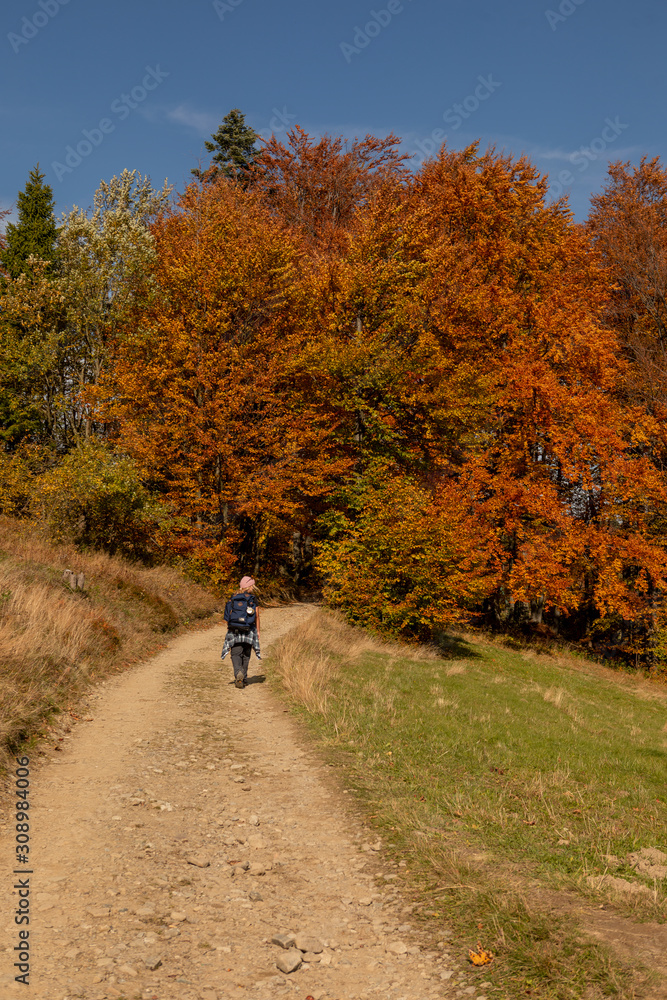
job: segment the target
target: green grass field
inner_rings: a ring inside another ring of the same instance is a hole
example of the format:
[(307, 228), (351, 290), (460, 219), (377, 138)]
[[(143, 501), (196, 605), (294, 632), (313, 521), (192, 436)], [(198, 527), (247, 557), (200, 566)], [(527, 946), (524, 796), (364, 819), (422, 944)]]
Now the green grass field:
[[(559, 901), (574, 895), (592, 908), (605, 907), (633, 920), (650, 919), (662, 922), (667, 914), (665, 883), (650, 867), (637, 870), (628, 856), (644, 848), (667, 849), (666, 733), (667, 692), (661, 687), (572, 658), (509, 650), (497, 645), (462, 639), (452, 643), (446, 656), (374, 644), (323, 614), (297, 636), (287, 637), (272, 659), (289, 693), (305, 712), (327, 753), (342, 764), (370, 819), (383, 834), (394, 860), (403, 859), (406, 887), (418, 894), (424, 919), (432, 924), (435, 938), (442, 922), (453, 928), (462, 955), (479, 940), (496, 956), (483, 972), (503, 996), (575, 997), (642, 996), (642, 973), (625, 966), (575, 924)], [(626, 880), (635, 891), (620, 892), (609, 884), (589, 881), (607, 875)]]

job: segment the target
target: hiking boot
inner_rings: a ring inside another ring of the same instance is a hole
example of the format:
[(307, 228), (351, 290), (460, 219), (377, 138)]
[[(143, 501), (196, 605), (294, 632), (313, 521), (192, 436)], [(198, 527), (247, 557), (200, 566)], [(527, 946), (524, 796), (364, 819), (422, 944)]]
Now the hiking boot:
[(245, 682), (244, 678), (242, 674), (237, 674), (235, 677), (235, 684), (237, 688), (242, 688), (245, 686)]

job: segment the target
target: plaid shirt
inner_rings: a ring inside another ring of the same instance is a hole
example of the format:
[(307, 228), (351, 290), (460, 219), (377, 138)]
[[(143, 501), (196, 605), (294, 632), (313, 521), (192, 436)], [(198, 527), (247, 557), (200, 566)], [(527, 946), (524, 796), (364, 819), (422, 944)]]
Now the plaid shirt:
[(259, 635), (254, 627), (249, 633), (242, 633), (230, 631), (226, 633), (225, 639), (221, 654), (223, 660), (233, 645), (240, 644), (251, 644), (255, 652), (257, 659), (261, 659)]

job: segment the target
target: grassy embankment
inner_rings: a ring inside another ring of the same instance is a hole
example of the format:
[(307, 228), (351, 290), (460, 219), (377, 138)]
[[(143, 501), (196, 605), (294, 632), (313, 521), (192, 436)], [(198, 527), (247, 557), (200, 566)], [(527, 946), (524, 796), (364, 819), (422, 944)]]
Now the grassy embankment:
[[(381, 645), (322, 611), (304, 628), (286, 636), (274, 651), (269, 664), (316, 731), (328, 757), (342, 765), (371, 822), (383, 833), (397, 875), (414, 895), (426, 929), (456, 954), (463, 987), (480, 980), (493, 983), (492, 995), (512, 998), (631, 997), (643, 995), (644, 973), (626, 965), (586, 934), (586, 916), (578, 924), (568, 912), (577, 900), (591, 917), (600, 906), (625, 918), (664, 920), (667, 914), (666, 883), (634, 868), (628, 855), (642, 848), (667, 848), (667, 816), (665, 718), (667, 693), (656, 685), (570, 657), (514, 651), (476, 639), (454, 641), (445, 656), (427, 650)], [(463, 972), (468, 953), (479, 942), (496, 957), (477, 972)], [(588, 881), (606, 874), (629, 881), (636, 892), (619, 892), (608, 879), (601, 884)]]
[[(166, 633), (210, 615), (217, 605), (216, 598), (188, 581), (176, 570), (166, 567), (146, 568), (100, 553), (82, 554), (72, 547), (54, 545), (22, 522), (0, 517), (0, 778), (4, 772), (8, 757), (22, 744), (37, 738), (51, 719), (76, 701), (90, 682), (141, 658), (159, 646)], [(68, 568), (85, 574), (85, 592), (73, 592), (63, 581), (63, 571)]]

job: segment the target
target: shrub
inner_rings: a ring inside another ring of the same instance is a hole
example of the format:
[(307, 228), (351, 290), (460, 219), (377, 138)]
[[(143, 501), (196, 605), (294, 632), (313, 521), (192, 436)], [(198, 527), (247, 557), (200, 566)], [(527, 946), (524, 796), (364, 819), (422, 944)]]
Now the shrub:
[(50, 451), (39, 446), (23, 445), (12, 454), (0, 450), (0, 514), (7, 516), (18, 517), (28, 516), (31, 511), (32, 499), (35, 492), (37, 477), (52, 460), (52, 455)]
[(146, 559), (156, 555), (161, 547), (161, 538), (173, 522), (168, 507), (147, 489), (133, 460), (127, 457), (115, 455), (98, 442), (85, 442), (67, 454), (59, 465), (44, 473), (39, 480), (39, 491), (34, 500), (35, 509), (56, 541), (68, 541), (75, 544), (129, 557)]
[(485, 584), (484, 560), (465, 557), (466, 547), (471, 552), (470, 535), (476, 528), (470, 524), (455, 489), (444, 487), (430, 493), (409, 477), (378, 466), (367, 473), (345, 496), (346, 510), (330, 513), (321, 519), (320, 528), (329, 536), (317, 546), (316, 566), (325, 580), (324, 597), (330, 606), (341, 608), (349, 621), (378, 633), (412, 639), (428, 640), (449, 627), (466, 619), (466, 609), (483, 595)]

